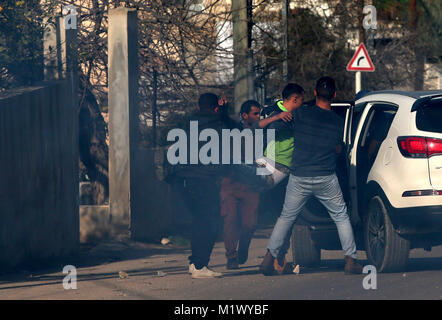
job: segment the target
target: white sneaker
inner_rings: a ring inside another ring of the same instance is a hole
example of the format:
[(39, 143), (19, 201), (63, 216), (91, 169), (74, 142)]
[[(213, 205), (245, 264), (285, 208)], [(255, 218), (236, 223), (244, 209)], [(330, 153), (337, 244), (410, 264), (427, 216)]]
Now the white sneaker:
[(189, 265), (189, 268), (188, 273), (191, 274), (193, 273), (196, 268), (195, 267), (194, 263), (193, 263)]
[(216, 272), (212, 270), (211, 270), (205, 266), (204, 268), (198, 269), (195, 268), (192, 273), (192, 278), (209, 278), (222, 277), (223, 275), (222, 273)]

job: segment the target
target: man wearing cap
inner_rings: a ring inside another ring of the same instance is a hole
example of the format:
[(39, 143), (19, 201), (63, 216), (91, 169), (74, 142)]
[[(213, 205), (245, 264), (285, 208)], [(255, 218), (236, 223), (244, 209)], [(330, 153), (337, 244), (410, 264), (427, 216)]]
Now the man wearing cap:
[(329, 77), (322, 77), (317, 82), (314, 92), (316, 99), (316, 106), (304, 105), (293, 111), (293, 119), (295, 124), (292, 131), (296, 146), (293, 151), (291, 170), (282, 212), (275, 225), (267, 247), (267, 252), (259, 270), (265, 275), (272, 275), (278, 273), (289, 273), (291, 266), (285, 262), (284, 258), (289, 246), (291, 231), (297, 217), (310, 196), (314, 196), (324, 205), (337, 227), (346, 262), (344, 270), (346, 274), (362, 274), (362, 266), (357, 263), (356, 247), (352, 228), (336, 173), (335, 174), (337, 155), (342, 151), (343, 123), (341, 118), (331, 110), (331, 102), (336, 96), (336, 89), (334, 80)]
[[(186, 164), (175, 165), (174, 174), (181, 184), (181, 190), (192, 215), (191, 244), (191, 256), (189, 256), (189, 272), (193, 278), (210, 278), (221, 277), (222, 274), (211, 269), (208, 266), (217, 235), (222, 223), (219, 212), (220, 190), (221, 179), (228, 174), (228, 167), (221, 164), (203, 164), (199, 162), (191, 165), (188, 160)], [(191, 119), (191, 121), (197, 121), (199, 130), (212, 129), (216, 131), (220, 136), (223, 129), (232, 129), (234, 125), (227, 117), (223, 108), (224, 103), (213, 93), (204, 93), (199, 97), (198, 104), (198, 111)], [(201, 141), (189, 141), (192, 137), (189, 133), (187, 136), (189, 146), (193, 143), (199, 144)], [(191, 156), (189, 151), (187, 157)], [(222, 154), (221, 149), (218, 154)]]

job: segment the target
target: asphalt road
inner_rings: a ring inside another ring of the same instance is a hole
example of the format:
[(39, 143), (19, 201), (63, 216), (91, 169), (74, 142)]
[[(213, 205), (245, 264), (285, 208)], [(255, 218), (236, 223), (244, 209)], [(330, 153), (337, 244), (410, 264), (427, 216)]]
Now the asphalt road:
[[(224, 249), (222, 241), (217, 243), (212, 255), (211, 266), (216, 270), (224, 273), (224, 277), (219, 279), (192, 279), (187, 272), (187, 257), (190, 251), (182, 247), (166, 246), (127, 241), (105, 243), (86, 251), (77, 260), (61, 261), (57, 267), (45, 270), (22, 271), (18, 273), (0, 276), (0, 299), (101, 299), (222, 300), (256, 300), (344, 299), (442, 299), (442, 247), (436, 247), (430, 252), (415, 250), (411, 251), (408, 269), (402, 273), (377, 274), (376, 289), (364, 289), (363, 283), (365, 275), (344, 275), (343, 269), (344, 265), (341, 251), (322, 251), (322, 266), (315, 269), (301, 269), (299, 274), (268, 277), (261, 275), (258, 271), (258, 267), (265, 253), (265, 249), (271, 229), (262, 229), (257, 231), (252, 243), (248, 262), (237, 271), (228, 271), (225, 267)], [(77, 267), (77, 289), (63, 289), (63, 280), (66, 275), (61, 272), (64, 264), (71, 264)], [(359, 252), (359, 258), (367, 265), (364, 252)]]

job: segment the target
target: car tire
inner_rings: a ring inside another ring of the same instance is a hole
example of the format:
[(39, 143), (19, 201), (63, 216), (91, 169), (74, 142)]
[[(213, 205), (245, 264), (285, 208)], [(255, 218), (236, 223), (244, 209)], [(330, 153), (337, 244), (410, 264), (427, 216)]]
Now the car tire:
[(295, 224), (291, 237), (291, 244), (293, 261), (296, 266), (297, 264), (304, 267), (310, 267), (319, 266), (321, 259), (321, 249), (318, 247), (316, 245), (312, 239), (311, 235), (311, 231), (309, 227), (305, 225), (301, 225)]
[(380, 196), (376, 195), (370, 200), (367, 214), (364, 225), (365, 247), (369, 262), (375, 266), (378, 272), (396, 272), (404, 270), (408, 260), (410, 249), (410, 242), (406, 239), (402, 238), (395, 230), (392, 224), (383, 201)]

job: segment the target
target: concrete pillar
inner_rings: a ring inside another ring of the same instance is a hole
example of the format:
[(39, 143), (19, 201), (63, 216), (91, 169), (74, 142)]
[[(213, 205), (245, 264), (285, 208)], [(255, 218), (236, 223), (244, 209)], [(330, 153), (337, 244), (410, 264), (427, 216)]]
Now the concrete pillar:
[(232, 0), (232, 11), (233, 33), (234, 66), (234, 108), (235, 114), (238, 114), (242, 103), (250, 98), (250, 82), (248, 78), (250, 62), (248, 58), (250, 54), (248, 46), (248, 30), (247, 7), (247, 0)]
[[(79, 85), (77, 30), (76, 19), (72, 19), (76, 14), (75, 10), (64, 10), (64, 16), (55, 17), (55, 23), (48, 23), (44, 35), (43, 43), (44, 49), (44, 69), (45, 80), (50, 81), (58, 80), (63, 82), (62, 91), (64, 105), (60, 105), (60, 112), (63, 112), (70, 121), (69, 123), (70, 127), (64, 128), (69, 135), (71, 140), (72, 149), (69, 157), (71, 165), (71, 172), (73, 179), (72, 199), (75, 199), (72, 204), (74, 212), (77, 212), (74, 229), (78, 231), (74, 240), (79, 243), (79, 186), (79, 142), (78, 115), (79, 103), (78, 99)], [(68, 19), (68, 23), (64, 22)]]
[(59, 74), (59, 67), (61, 67), (61, 55), (59, 58), (60, 46), (60, 32), (58, 24), (58, 19), (56, 24), (52, 23), (49, 23), (47, 18), (45, 22), (46, 28), (44, 34), (43, 46), (44, 48), (44, 79), (48, 81), (60, 79)]
[(67, 79), (68, 77), (72, 77), (78, 82), (78, 67), (77, 62), (78, 58), (77, 53), (77, 27), (66, 23), (66, 17), (62, 16), (59, 19), (60, 40), (59, 38), (61, 48), (59, 56), (61, 59), (61, 77)]
[(66, 6), (63, 10), (63, 15), (61, 16), (55, 17), (54, 22), (50, 22), (47, 17), (45, 23), (46, 26), (43, 41), (44, 52), (45, 80), (62, 80), (72, 76), (71, 80), (78, 81), (78, 69), (77, 26), (76, 11), (74, 6)]
[(123, 8), (118, 8), (109, 11), (108, 47), (109, 83), (108, 99), (109, 103), (109, 134), (110, 138), (109, 155), (109, 193), (110, 215), (114, 226), (120, 225), (123, 229), (129, 226), (132, 208), (131, 197), (131, 192), (134, 183), (135, 153), (139, 143), (138, 130), (139, 117), (137, 97), (138, 91), (137, 19), (137, 13), (135, 9)]
[(63, 16), (58, 18), (57, 35), (59, 45), (57, 51), (58, 62), (57, 73), (57, 79), (64, 79), (66, 84), (66, 98), (67, 104), (64, 112), (69, 113), (69, 119), (71, 119), (71, 127), (68, 132), (71, 132), (72, 146), (72, 171), (74, 190), (73, 188), (75, 202), (73, 205), (77, 213), (75, 230), (78, 230), (76, 242), (79, 243), (79, 158), (79, 116), (79, 102), (78, 98), (79, 88), (78, 46), (77, 35), (77, 26), (72, 26), (66, 29), (65, 17)]
[(48, 24), (44, 34), (44, 48), (45, 80), (50, 81), (58, 80), (63, 81), (59, 88), (62, 90), (63, 104), (59, 106), (61, 111), (69, 120), (69, 127), (64, 128), (71, 140), (71, 144), (72, 148), (69, 156), (71, 172), (70, 173), (73, 179), (71, 197), (75, 201), (71, 204), (65, 204), (72, 207), (77, 214), (75, 218), (75, 226), (71, 226), (77, 231), (75, 239), (70, 239), (79, 244), (79, 172), (79, 146), (78, 111), (79, 103), (78, 99), (79, 83), (77, 32), (77, 25), (72, 25), (66, 29), (65, 16), (55, 18), (55, 23)]

